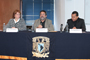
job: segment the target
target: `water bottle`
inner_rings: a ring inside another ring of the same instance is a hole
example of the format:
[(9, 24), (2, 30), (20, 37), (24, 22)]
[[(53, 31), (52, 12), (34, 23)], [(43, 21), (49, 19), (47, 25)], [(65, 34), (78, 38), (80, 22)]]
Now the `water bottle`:
[(5, 23), (3, 23), (3, 32), (5, 32)]
[(60, 31), (61, 32), (63, 32), (63, 24), (61, 24)]
[(34, 24), (32, 24), (32, 28), (31, 31), (34, 32)]

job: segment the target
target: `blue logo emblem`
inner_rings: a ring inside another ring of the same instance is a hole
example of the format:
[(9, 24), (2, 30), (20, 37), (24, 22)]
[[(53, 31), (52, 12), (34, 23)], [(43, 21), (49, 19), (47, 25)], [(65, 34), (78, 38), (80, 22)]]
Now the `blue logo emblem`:
[(42, 52), (44, 48), (44, 44), (43, 43), (39, 43), (38, 46), (39, 53), (40, 52)]

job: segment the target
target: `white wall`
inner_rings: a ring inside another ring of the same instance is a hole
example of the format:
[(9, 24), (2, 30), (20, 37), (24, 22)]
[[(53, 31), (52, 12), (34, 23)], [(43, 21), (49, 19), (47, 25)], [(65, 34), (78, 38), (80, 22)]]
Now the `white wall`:
[(90, 33), (90, 0), (85, 0), (85, 19), (86, 27), (86, 31), (89, 31)]
[(90, 24), (90, 0), (85, 0), (85, 22), (86, 24)]
[(71, 13), (74, 11), (78, 11), (79, 15), (79, 17), (84, 19), (84, 0), (65, 0), (65, 21), (67, 21), (67, 19), (71, 18)]
[(55, 14), (54, 18), (55, 16), (54, 23), (55, 31), (60, 31), (60, 25), (63, 24), (65, 25), (65, 0), (55, 0), (55, 9), (54, 16)]
[(54, 18), (55, 23), (54, 21), (55, 30), (58, 31), (60, 30), (60, 24), (64, 24), (64, 28), (65, 26), (68, 18), (69, 20), (71, 17), (71, 13), (74, 11), (78, 11), (79, 12), (79, 16), (80, 18), (84, 18), (84, 0), (55, 0), (55, 20)]

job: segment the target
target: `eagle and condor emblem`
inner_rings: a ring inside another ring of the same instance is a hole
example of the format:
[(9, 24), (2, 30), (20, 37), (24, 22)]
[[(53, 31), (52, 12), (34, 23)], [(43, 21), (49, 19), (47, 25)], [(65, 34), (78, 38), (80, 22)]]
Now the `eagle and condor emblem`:
[(49, 56), (50, 51), (49, 53), (50, 41), (51, 40), (47, 37), (39, 36), (37, 37), (33, 37), (32, 40), (33, 45), (32, 46), (32, 51), (33, 57), (44, 58), (48, 58)]

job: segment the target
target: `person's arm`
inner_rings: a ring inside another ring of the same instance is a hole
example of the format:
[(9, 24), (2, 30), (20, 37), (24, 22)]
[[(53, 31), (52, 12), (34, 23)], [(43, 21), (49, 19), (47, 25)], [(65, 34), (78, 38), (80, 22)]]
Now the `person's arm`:
[(82, 20), (82, 31), (86, 31), (86, 28), (84, 20)]
[(34, 31), (36, 31), (37, 26), (38, 28), (37, 24), (37, 20), (35, 20), (33, 27)]
[(48, 31), (54, 31), (54, 29), (51, 19), (50, 21), (49, 25), (50, 24), (48, 28)]
[(24, 19), (22, 19), (22, 23), (20, 27), (18, 27), (19, 31), (27, 30), (26, 29), (26, 25)]

